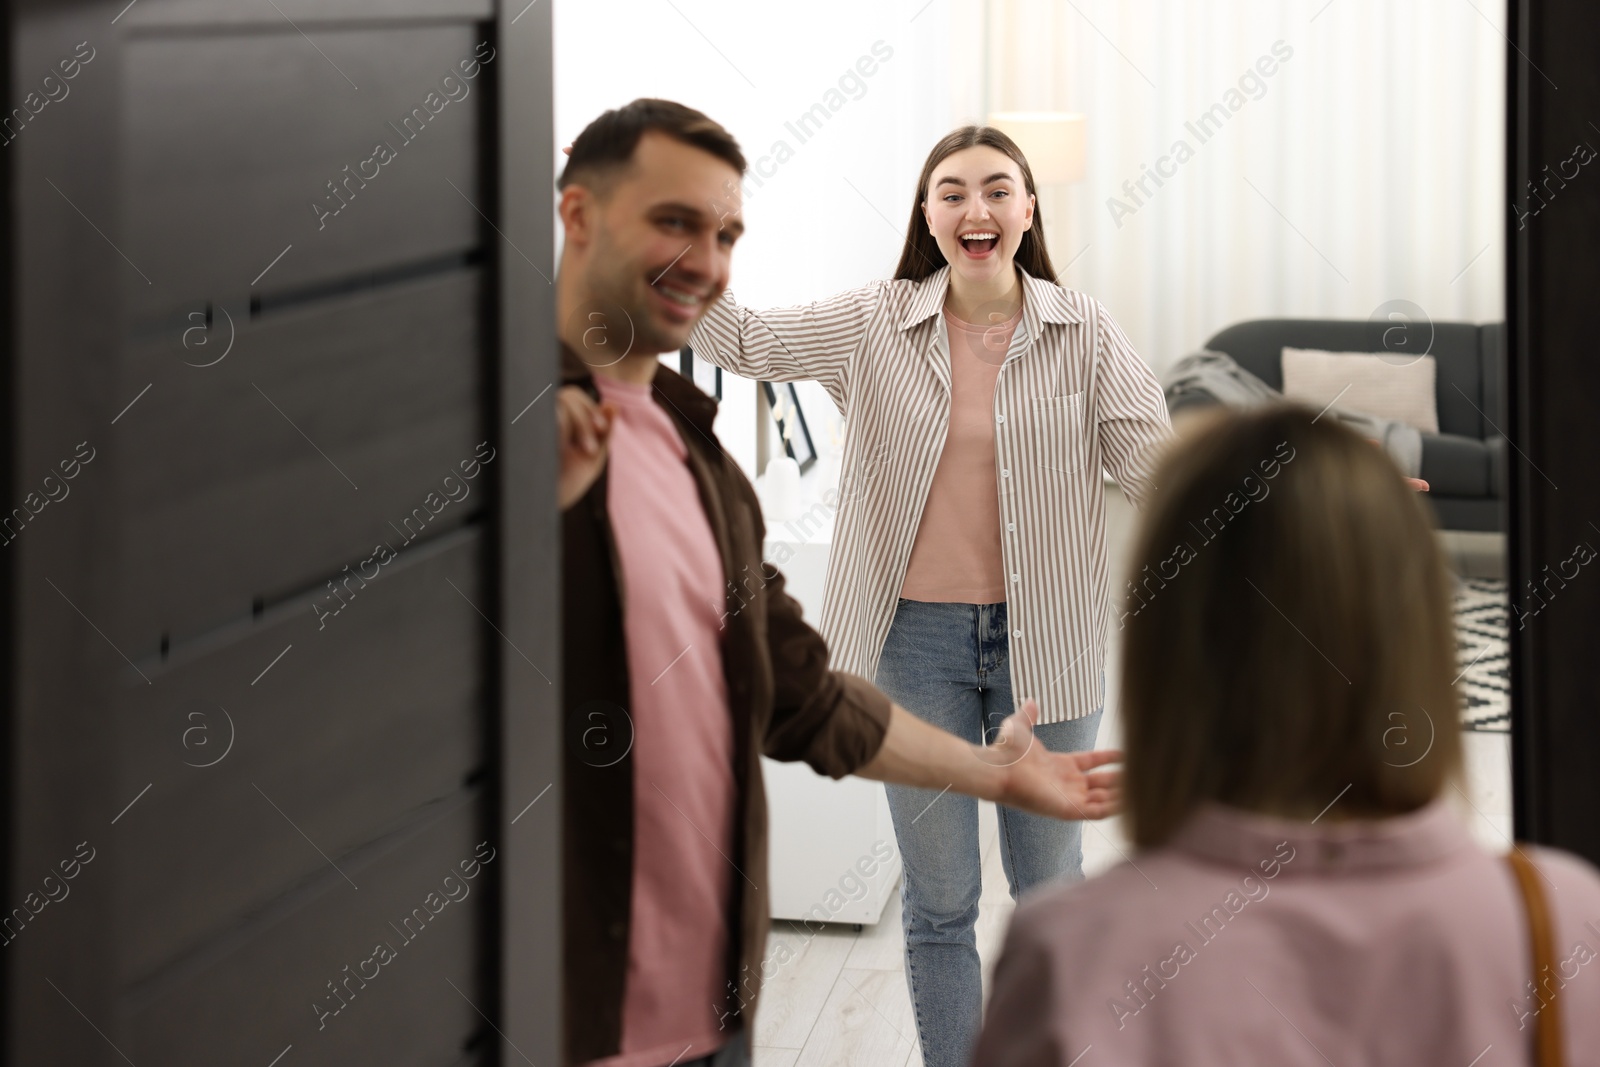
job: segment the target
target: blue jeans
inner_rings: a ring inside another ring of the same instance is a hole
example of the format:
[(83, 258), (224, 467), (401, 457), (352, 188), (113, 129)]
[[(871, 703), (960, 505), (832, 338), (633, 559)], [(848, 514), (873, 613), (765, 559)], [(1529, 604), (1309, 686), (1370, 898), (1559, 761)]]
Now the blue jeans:
[[(902, 896), (907, 978), (925, 1067), (966, 1067), (981, 1023), (981, 974), (974, 933), (982, 887), (977, 800), (965, 794), (887, 784), (887, 794), (903, 864)], [(993, 739), (1001, 721), (1013, 711), (1006, 604), (932, 603), (900, 599), (874, 681), (880, 689), (919, 718), (975, 745)], [(999, 805), (997, 843), (1012, 899), (1047, 880), (1082, 878), (1081, 822), (1056, 820)], [(1082, 718), (1035, 727), (1035, 741), (1052, 752), (1092, 749), (1103, 708)]]

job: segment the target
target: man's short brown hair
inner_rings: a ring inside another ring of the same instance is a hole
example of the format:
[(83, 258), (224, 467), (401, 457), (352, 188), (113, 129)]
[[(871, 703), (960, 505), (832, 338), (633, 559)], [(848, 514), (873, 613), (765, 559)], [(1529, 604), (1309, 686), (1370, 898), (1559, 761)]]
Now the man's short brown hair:
[(701, 112), (673, 101), (654, 98), (639, 98), (621, 108), (608, 110), (589, 124), (573, 142), (570, 155), (557, 184), (558, 191), (573, 183), (582, 184), (604, 197), (631, 165), (640, 137), (652, 129), (710, 153), (734, 167), (742, 177), (748, 167), (737, 141), (725, 128)]

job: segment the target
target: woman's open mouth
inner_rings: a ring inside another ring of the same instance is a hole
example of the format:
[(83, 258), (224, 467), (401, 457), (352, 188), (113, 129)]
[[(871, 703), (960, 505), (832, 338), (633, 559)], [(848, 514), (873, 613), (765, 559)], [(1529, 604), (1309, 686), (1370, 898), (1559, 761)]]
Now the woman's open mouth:
[(971, 258), (985, 258), (994, 252), (998, 245), (998, 233), (994, 231), (975, 231), (962, 235), (959, 239), (959, 243), (964, 253)]

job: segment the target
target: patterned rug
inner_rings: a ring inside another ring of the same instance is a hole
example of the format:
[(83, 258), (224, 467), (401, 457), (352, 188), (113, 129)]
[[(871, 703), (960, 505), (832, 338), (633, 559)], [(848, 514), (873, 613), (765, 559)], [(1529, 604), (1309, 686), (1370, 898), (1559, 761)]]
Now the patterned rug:
[(1466, 579), (1457, 588), (1454, 609), (1457, 626), (1458, 662), (1462, 671), (1457, 683), (1463, 694), (1463, 728), (1472, 731), (1507, 733), (1509, 729), (1508, 588), (1504, 580)]

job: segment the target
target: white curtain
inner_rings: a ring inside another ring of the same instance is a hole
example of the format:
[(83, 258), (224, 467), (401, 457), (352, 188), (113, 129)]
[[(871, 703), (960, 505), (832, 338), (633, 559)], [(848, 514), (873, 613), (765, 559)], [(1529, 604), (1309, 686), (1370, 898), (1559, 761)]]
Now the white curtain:
[[(1157, 370), (1196, 348), (1223, 326), (1246, 319), (1279, 316), (1365, 319), (1390, 301), (1410, 301), (1435, 321), (1489, 322), (1503, 318), (1505, 192), (1505, 10), (1488, 0), (1141, 0), (950, 0), (952, 120), (975, 123), (993, 111), (1060, 110), (1087, 114), (1087, 174), (1076, 185), (1041, 189), (1053, 257), (1064, 284), (1099, 297)], [(1136, 183), (1157, 162), (1170, 177)]]

